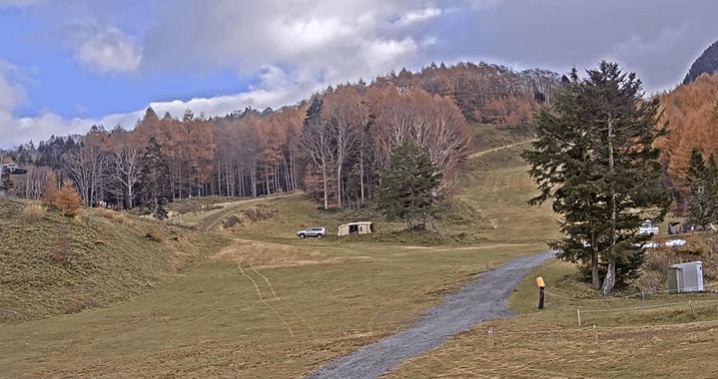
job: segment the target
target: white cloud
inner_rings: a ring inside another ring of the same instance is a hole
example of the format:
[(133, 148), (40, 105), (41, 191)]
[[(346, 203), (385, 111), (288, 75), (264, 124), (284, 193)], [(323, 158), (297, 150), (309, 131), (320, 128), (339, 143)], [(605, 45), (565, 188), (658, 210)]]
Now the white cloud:
[(618, 58), (634, 58), (644, 56), (648, 54), (663, 53), (672, 47), (681, 42), (688, 37), (692, 26), (692, 22), (687, 22), (677, 27), (668, 26), (662, 29), (653, 41), (647, 41), (642, 37), (634, 32), (630, 34), (628, 40), (615, 45), (612, 49), (610, 54)]
[(14, 112), (17, 107), (25, 102), (26, 96), (23, 86), (8, 78), (22, 76), (18, 73), (19, 69), (8, 63), (0, 60), (0, 148), (8, 148), (26, 143), (32, 140), (36, 142), (47, 139), (52, 135), (82, 134), (86, 133), (94, 122), (90, 120), (76, 119), (70, 120), (64, 119), (57, 115), (49, 113), (36, 117), (19, 118), (15, 117)]
[[(416, 54), (441, 42), (442, 35), (427, 35), (427, 29), (432, 23), (448, 13), (474, 7), (474, 2), (464, 0), (430, 2), (416, 0), (389, 2), (382, 0), (367, 0), (345, 1), (327, 0), (242, 2), (219, 0), (200, 6), (188, 0), (178, 0), (162, 14), (159, 24), (147, 30), (144, 41), (145, 63), (158, 70), (171, 66), (183, 66), (206, 71), (224, 68), (235, 68), (242, 76), (254, 74), (258, 68), (273, 65), (289, 66), (295, 77), (302, 77), (307, 73), (322, 73), (321, 80), (327, 84), (373, 77), (404, 66), (420, 65), (426, 62), (412, 61)], [(389, 53), (382, 49), (393, 47), (397, 49)], [(378, 51), (380, 56), (371, 56), (371, 51)], [(307, 77), (316, 83), (318, 78)]]
[[(132, 129), (145, 113), (144, 109), (126, 113), (107, 115), (101, 119), (81, 118), (67, 119), (53, 113), (47, 113), (34, 117), (14, 118), (13, 109), (22, 101), (24, 94), (22, 88), (7, 81), (0, 70), (0, 125), (0, 148), (8, 148), (26, 143), (32, 140), (36, 143), (49, 139), (52, 135), (61, 136), (76, 134), (86, 134), (92, 125), (104, 125), (106, 129), (111, 129), (119, 124), (125, 129)], [(168, 112), (175, 117), (181, 117), (186, 109), (190, 109), (197, 115), (204, 113), (208, 116), (223, 116), (237, 110), (242, 110), (247, 107), (262, 110), (268, 107), (277, 108), (286, 105), (292, 105), (305, 98), (306, 94), (322, 89), (292, 76), (283, 69), (273, 66), (266, 66), (262, 76), (263, 84), (244, 93), (210, 98), (196, 98), (186, 101), (154, 102), (149, 104), (160, 117)], [(4, 66), (0, 60), (0, 69)]]
[(80, 22), (68, 26), (75, 60), (87, 69), (102, 73), (113, 72), (129, 73), (137, 70), (142, 60), (142, 51), (127, 34), (114, 27), (99, 25), (96, 21)]
[(402, 25), (407, 25), (415, 22), (419, 22), (434, 18), (443, 14), (445, 12), (441, 9), (437, 8), (427, 8), (422, 10), (416, 11), (412, 11), (408, 12), (401, 17), (396, 23)]
[[(365, 0), (347, 1), (325, 0), (243, 2), (224, 0), (202, 3), (191, 0), (173, 0), (164, 4), (157, 23), (146, 28), (141, 43), (120, 29), (88, 17), (65, 26), (61, 35), (73, 51), (75, 60), (84, 68), (101, 73), (115, 72), (134, 73), (140, 69), (150, 75), (155, 71), (164, 72), (168, 69), (179, 67), (211, 72), (220, 69), (235, 68), (240, 76), (259, 75), (260, 83), (244, 93), (224, 96), (149, 104), (161, 115), (168, 112), (179, 118), (188, 107), (196, 114), (223, 115), (250, 106), (256, 109), (275, 108), (293, 104), (330, 85), (372, 78), (401, 68), (416, 69), (434, 58), (428, 54), (447, 36), (427, 32), (432, 23), (456, 10), (484, 8), (496, 4), (496, 0), (456, 0), (388, 2), (384, 0)], [(0, 141), (0, 146), (6, 146), (9, 139), (14, 144), (47, 139), (51, 134), (60, 135), (86, 132), (92, 124), (100, 123), (109, 129), (119, 123), (126, 128), (132, 128), (145, 111), (139, 110), (125, 114), (109, 115), (99, 120), (82, 118), (64, 119), (52, 113), (12, 121), (20, 132)], [(97, 14), (103, 20), (113, 18)]]
[[(293, 104), (330, 85), (371, 78), (405, 67), (411, 69), (426, 63), (424, 58), (416, 59), (422, 52), (440, 42), (438, 36), (429, 35), (423, 30), (430, 22), (449, 12), (439, 4), (427, 6), (425, 0), (411, 0), (404, 2), (387, 2), (383, 0), (360, 0), (349, 2), (330, 0), (243, 2), (224, 0), (199, 4), (190, 0), (176, 0), (169, 4), (159, 23), (146, 30), (141, 49), (125, 32), (93, 20), (68, 24), (62, 31), (74, 52), (74, 58), (85, 68), (100, 72), (133, 72), (144, 66), (161, 71), (173, 66), (182, 65), (207, 71), (231, 67), (243, 75), (260, 73), (260, 84), (241, 94), (150, 104), (160, 116), (167, 112), (178, 118), (189, 108), (196, 114), (204, 113), (209, 116), (221, 116), (250, 106), (256, 109), (275, 108)], [(52, 113), (12, 121), (19, 132), (0, 141), (0, 146), (43, 140), (53, 134), (62, 135), (87, 132), (92, 124), (103, 124), (107, 129), (119, 124), (129, 130), (143, 114), (144, 109), (124, 114), (109, 115), (99, 120), (82, 118), (64, 119)], [(453, 0), (450, 11), (455, 9), (457, 2)], [(474, 4), (464, 2), (467, 8)]]

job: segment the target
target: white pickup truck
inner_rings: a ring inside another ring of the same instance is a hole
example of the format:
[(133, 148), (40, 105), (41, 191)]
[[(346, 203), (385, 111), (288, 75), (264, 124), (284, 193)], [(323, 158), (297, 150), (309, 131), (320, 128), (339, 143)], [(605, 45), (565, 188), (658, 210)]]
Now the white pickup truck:
[(643, 224), (640, 226), (639, 230), (639, 234), (642, 235), (656, 235), (660, 232), (658, 227), (653, 225), (651, 221), (652, 220), (645, 220)]

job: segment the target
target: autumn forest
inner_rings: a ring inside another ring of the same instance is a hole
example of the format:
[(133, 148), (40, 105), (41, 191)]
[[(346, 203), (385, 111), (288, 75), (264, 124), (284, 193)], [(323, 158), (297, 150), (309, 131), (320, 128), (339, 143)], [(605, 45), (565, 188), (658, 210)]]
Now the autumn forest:
[(97, 124), (85, 135), (54, 137), (35, 146), (32, 142), (3, 153), (3, 163), (13, 163), (29, 171), (26, 175), (6, 177), (3, 187), (11, 196), (36, 199), (41, 197), (51, 170), (58, 184), (71, 180), (85, 205), (132, 209), (157, 200), (158, 193), (169, 199), (216, 195), (252, 197), (303, 189), (324, 207), (358, 207), (373, 196), (379, 175), (394, 147), (405, 141), (413, 141), (425, 146), (443, 175), (442, 189), (449, 189), (460, 170), (471, 145), (469, 123), (490, 123), (505, 128), (527, 128), (533, 110), (538, 106), (548, 106), (552, 90), (560, 84), (560, 75), (544, 70), (514, 71), (505, 67), (486, 64), (461, 63), (450, 67), (432, 65), (415, 74), (406, 70), (376, 78), (370, 85), (362, 82), (331, 87), (296, 105), (261, 111), (246, 109), (221, 117), (208, 118), (188, 111), (180, 118), (158, 114), (150, 107), (132, 129), (120, 124), (110, 129)]
[[(461, 63), (449, 67), (432, 64), (416, 73), (405, 70), (376, 78), (369, 84), (361, 82), (330, 87), (295, 105), (260, 111), (248, 108), (222, 117), (206, 117), (187, 110), (181, 118), (158, 114), (150, 107), (136, 125), (94, 126), (86, 134), (52, 138), (37, 145), (31, 142), (8, 151), (0, 151), (3, 163), (13, 163), (29, 171), (26, 175), (6, 177), (1, 187), (11, 196), (34, 199), (41, 198), (51, 171), (58, 184), (70, 179), (85, 205), (130, 209), (144, 206), (160, 197), (172, 199), (212, 195), (254, 197), (302, 189), (323, 207), (359, 207), (374, 196), (380, 172), (385, 166), (394, 147), (405, 141), (413, 141), (425, 146), (443, 175), (441, 189), (449, 189), (454, 182), (470, 149), (479, 145), (480, 136), (471, 140), (469, 124), (479, 123), (528, 131), (532, 113), (539, 107), (550, 107), (552, 90), (561, 85), (561, 75), (545, 70), (514, 71), (510, 68), (482, 63)], [(693, 146), (707, 153), (718, 151), (718, 77), (704, 74), (695, 81), (660, 95), (664, 120), (669, 123), (670, 134), (658, 141), (669, 174), (664, 183), (673, 190), (679, 208), (685, 188), (684, 174)]]

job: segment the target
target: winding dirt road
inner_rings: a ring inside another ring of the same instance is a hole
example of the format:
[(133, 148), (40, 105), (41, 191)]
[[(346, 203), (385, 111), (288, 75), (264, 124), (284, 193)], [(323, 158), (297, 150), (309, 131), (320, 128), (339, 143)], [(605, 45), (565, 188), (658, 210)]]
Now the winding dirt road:
[(333, 378), (374, 379), (398, 366), (402, 360), (417, 356), (440, 345), (449, 337), (469, 329), (474, 325), (488, 320), (512, 317), (513, 313), (506, 309), (509, 296), (513, 290), (530, 270), (542, 264), (556, 255), (553, 252), (519, 258), (503, 263), (494, 270), (479, 274), (472, 283), (465, 287), (457, 294), (449, 296), (442, 305), (433, 309), (412, 328), (365, 347), (350, 355), (333, 361), (308, 377), (308, 379)]
[(530, 139), (532, 140), (527, 140), (511, 144), (498, 147), (482, 151), (477, 152), (469, 155), (468, 157), (469, 159), (473, 159), (487, 154), (506, 149), (525, 144), (531, 143), (536, 141), (536, 139)]

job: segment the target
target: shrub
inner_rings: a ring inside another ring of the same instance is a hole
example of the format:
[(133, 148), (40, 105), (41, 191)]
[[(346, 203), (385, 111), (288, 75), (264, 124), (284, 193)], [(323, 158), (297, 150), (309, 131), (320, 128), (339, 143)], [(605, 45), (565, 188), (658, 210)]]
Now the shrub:
[(59, 191), (57, 185), (57, 179), (55, 173), (52, 171), (48, 171), (47, 178), (44, 190), (41, 199), (43, 205), (49, 208), (54, 209), (57, 202)]
[(73, 185), (71, 180), (67, 179), (63, 184), (62, 188), (59, 192), (57, 202), (57, 207), (63, 215), (70, 217), (81, 217), (81, 201), (79, 196)]
[(67, 179), (64, 182), (62, 188), (58, 190), (55, 175), (53, 172), (49, 172), (44, 192), (42, 196), (42, 204), (51, 209), (59, 210), (64, 215), (70, 217), (81, 217), (81, 203), (79, 195), (75, 189), (71, 180)]
[[(260, 209), (259, 205), (257, 209), (250, 209), (242, 210), (241, 212), (245, 217), (254, 222), (259, 221), (267, 220), (272, 218), (277, 211), (276, 209)], [(266, 207), (261, 208), (267, 208)]]
[(165, 239), (164, 238), (160, 233), (160, 232), (153, 228), (147, 228), (145, 232), (145, 238), (155, 242), (161, 242)]
[(104, 208), (95, 208), (94, 213), (101, 217), (103, 217), (112, 220), (114, 216), (115, 212), (110, 209)]
[(237, 224), (241, 224), (241, 219), (236, 215), (231, 215), (224, 223), (224, 228), (230, 228)]
[(23, 219), (27, 221), (33, 222), (41, 220), (45, 214), (45, 209), (40, 205), (28, 205), (23, 211)]

